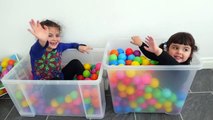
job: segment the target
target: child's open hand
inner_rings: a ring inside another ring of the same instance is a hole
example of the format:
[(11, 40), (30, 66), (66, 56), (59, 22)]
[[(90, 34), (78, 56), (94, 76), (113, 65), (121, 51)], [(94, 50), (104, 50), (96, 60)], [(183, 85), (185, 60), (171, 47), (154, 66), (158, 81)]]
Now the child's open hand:
[(139, 36), (134, 36), (130, 38), (133, 39), (129, 42), (140, 47), (142, 44), (143, 43)]
[(78, 48), (79, 51), (83, 53), (89, 53), (89, 51), (93, 49), (94, 48), (92, 48), (89, 46), (84, 46), (80, 45)]
[(45, 45), (48, 39), (49, 34), (49, 30), (47, 26), (43, 26), (45, 27), (43, 28), (38, 20), (36, 23), (33, 19), (28, 23), (30, 23), (31, 29), (28, 29), (28, 31), (32, 33), (39, 41), (39, 42), (42, 46), (46, 46)]
[(146, 50), (155, 54), (158, 56), (162, 53), (162, 49), (158, 47), (158, 46), (155, 41), (151, 36), (147, 36), (146, 39), (145, 43), (146, 43), (147, 46), (144, 47)]

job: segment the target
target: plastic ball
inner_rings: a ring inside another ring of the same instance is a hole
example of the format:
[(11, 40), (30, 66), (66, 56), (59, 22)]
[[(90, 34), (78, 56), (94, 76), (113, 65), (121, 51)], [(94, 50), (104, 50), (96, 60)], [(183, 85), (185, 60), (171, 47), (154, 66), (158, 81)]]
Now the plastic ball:
[(135, 77), (136, 73), (136, 71), (134, 70), (126, 70), (125, 72), (127, 77), (131, 78)]
[(164, 88), (162, 92), (162, 94), (165, 98), (169, 98), (172, 94), (171, 90), (167, 88)]
[(157, 99), (161, 98), (162, 93), (160, 89), (154, 89), (153, 92), (153, 97)]
[(127, 60), (132, 60), (133, 61), (135, 57), (135, 55), (133, 54), (131, 54), (127, 56)]
[(136, 61), (140, 64), (142, 64), (142, 59), (140, 57), (136, 56), (133, 61)]
[(159, 80), (156, 78), (152, 78), (150, 85), (151, 87), (156, 88), (159, 86)]
[(127, 57), (126, 56), (124, 53), (122, 53), (118, 55), (118, 59), (121, 60), (126, 60)]
[(133, 95), (135, 92), (135, 88), (134, 87), (129, 85), (128, 87), (127, 85), (126, 92), (128, 95)]
[(90, 70), (91, 69), (91, 65), (87, 63), (85, 63), (84, 66), (85, 70)]
[(125, 65), (131, 65), (132, 64), (132, 60), (126, 60), (125, 63)]
[(125, 85), (121, 83), (119, 83), (117, 87), (119, 91), (125, 91), (126, 89), (126, 85)]
[(72, 99), (70, 95), (66, 95), (65, 98), (65, 103), (71, 103), (72, 101)]
[(126, 75), (124, 71), (117, 71), (116, 74), (117, 79), (122, 80), (126, 77)]
[(110, 55), (115, 54), (117, 57), (119, 53), (116, 49), (114, 49), (110, 51)]
[(141, 54), (142, 53), (138, 50), (136, 50), (132, 53), (136, 56), (140, 56)]
[(99, 71), (101, 67), (101, 63), (97, 63), (95, 66), (96, 72), (98, 69)]
[(117, 55), (115, 54), (111, 54), (109, 57), (109, 61), (112, 61), (117, 60)]
[(130, 64), (133, 66), (140, 66), (140, 63), (136, 61), (134, 61)]
[(149, 86), (146, 86), (145, 89), (146, 94), (147, 93), (151, 93), (153, 90), (153, 88)]
[(136, 103), (142, 104), (146, 101), (145, 100), (143, 97), (139, 97), (136, 101), (138, 102)]
[(88, 70), (84, 70), (83, 75), (85, 78), (89, 77), (90, 75), (90, 71)]
[(97, 80), (98, 79), (98, 75), (96, 74), (92, 74), (90, 78), (92, 79), (90, 80)]
[(156, 65), (160, 62), (154, 60), (150, 60), (150, 62), (152, 65)]
[(83, 75), (77, 75), (76, 79), (77, 77), (77, 80), (84, 80), (85, 79)]
[(127, 55), (133, 54), (133, 50), (131, 48), (127, 48), (125, 52), (126, 52), (126, 56)]
[(119, 66), (121, 64), (125, 65), (126, 64), (124, 60), (123, 59), (119, 59), (118, 62)]
[(124, 53), (124, 50), (122, 48), (118, 48), (117, 50), (119, 54)]
[(11, 59), (8, 61), (8, 65), (9, 65), (13, 66), (16, 61)]
[(74, 100), (78, 98), (78, 92), (77, 91), (73, 91), (70, 93), (71, 99), (73, 99)]
[(96, 72), (96, 69), (92, 69), (91, 72), (93, 74), (97, 73)]
[(152, 78), (150, 74), (143, 74), (145, 75), (141, 76), (142, 82), (144, 84), (150, 84), (151, 80), (151, 78)]
[(6, 68), (8, 66), (8, 62), (4, 60), (4, 61), (1, 62), (1, 66), (4, 68)]
[(109, 65), (118, 65), (118, 61), (116, 60), (112, 60), (114, 61), (109, 61)]
[(150, 65), (150, 61), (147, 59), (142, 59), (142, 65)]

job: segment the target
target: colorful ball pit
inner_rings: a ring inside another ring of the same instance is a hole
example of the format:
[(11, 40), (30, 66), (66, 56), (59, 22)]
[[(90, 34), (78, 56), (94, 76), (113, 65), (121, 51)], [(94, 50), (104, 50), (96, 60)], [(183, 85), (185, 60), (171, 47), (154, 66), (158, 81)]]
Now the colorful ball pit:
[[(25, 89), (27, 92), (29, 99), (27, 100), (23, 94), (21, 90), (23, 88), (16, 88), (16, 92), (15, 96), (21, 106), (22, 110), (25, 112), (30, 112), (31, 110), (30, 106), (34, 108), (34, 109), (37, 114), (44, 114), (61, 115), (65, 115), (72, 116), (70, 115), (77, 116), (83, 116), (86, 114), (91, 115), (95, 114), (99, 114), (102, 112), (101, 109), (101, 104), (102, 104), (100, 100), (101, 97), (99, 91), (100, 88), (96, 86), (92, 85), (85, 85), (78, 89), (78, 87), (70, 87), (70, 89), (63, 93), (58, 95), (54, 95), (54, 97), (50, 99), (48, 95), (44, 94), (40, 94), (42, 93), (41, 89), (42, 87), (36, 86), (30, 86), (32, 87), (25, 86), (26, 88)], [(30, 102), (32, 104), (29, 104), (29, 100)], [(44, 86), (44, 87), (48, 87), (49, 86)]]
[(147, 58), (144, 56), (142, 56), (141, 52), (138, 50), (133, 50), (132, 48), (128, 48), (125, 50), (124, 50), (120, 48), (116, 49), (112, 49), (109, 53), (109, 63), (107, 64), (112, 65), (118, 66), (123, 65), (130, 65), (134, 66), (145, 65), (154, 65), (158, 64), (158, 62), (154, 60), (151, 60)]
[[(167, 113), (177, 113), (181, 111), (182, 107), (187, 95), (186, 93), (177, 93), (179, 92), (166, 87), (160, 83), (159, 79), (157, 78), (153, 75), (153, 71), (144, 71), (144, 72), (136, 70), (111, 70), (113, 71), (109, 71), (109, 79), (113, 103), (114, 111), (117, 113), (141, 112), (146, 112)], [(182, 95), (184, 96), (186, 97), (182, 97)]]
[[(5, 57), (0, 60), (0, 80), (14, 67), (18, 61), (18, 59), (16, 55), (12, 55), (9, 57)], [(0, 82), (0, 96), (2, 96), (6, 94), (7, 92), (2, 83), (1, 84), (1, 80)]]

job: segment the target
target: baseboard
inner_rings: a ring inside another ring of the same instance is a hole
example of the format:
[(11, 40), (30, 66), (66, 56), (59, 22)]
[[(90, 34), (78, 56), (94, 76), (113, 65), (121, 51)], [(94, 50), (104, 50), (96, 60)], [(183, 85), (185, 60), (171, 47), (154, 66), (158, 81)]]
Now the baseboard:
[(203, 65), (203, 69), (213, 69), (213, 57), (209, 57), (207, 58), (202, 58), (200, 59)]

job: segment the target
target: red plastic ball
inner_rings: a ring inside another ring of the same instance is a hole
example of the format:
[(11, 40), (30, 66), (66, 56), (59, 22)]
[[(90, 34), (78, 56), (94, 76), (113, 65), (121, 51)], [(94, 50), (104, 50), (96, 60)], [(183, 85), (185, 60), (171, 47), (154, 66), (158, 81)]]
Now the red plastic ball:
[(133, 50), (131, 48), (127, 48), (126, 51), (125, 51), (127, 56), (131, 54), (133, 54)]
[(77, 75), (77, 80), (84, 80), (85, 79), (83, 75)]

